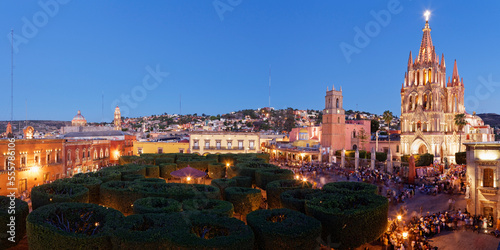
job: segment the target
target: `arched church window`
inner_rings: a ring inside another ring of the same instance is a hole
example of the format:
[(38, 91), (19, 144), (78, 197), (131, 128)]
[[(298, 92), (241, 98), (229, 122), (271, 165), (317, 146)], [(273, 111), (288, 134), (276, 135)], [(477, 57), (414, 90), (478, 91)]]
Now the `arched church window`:
[(339, 108), (339, 100), (337, 97), (336, 102), (336, 108)]
[(429, 83), (432, 82), (432, 72), (430, 68), (428, 71), (428, 81)]
[(419, 96), (417, 95), (415, 96), (415, 100), (414, 104), (413, 109), (417, 109), (416, 108), (419, 104)]
[(458, 103), (456, 95), (454, 97), (454, 112), (458, 112)]
[(417, 80), (417, 84), (415, 85), (419, 86), (420, 84), (420, 74), (418, 70), (416, 72)]
[(422, 124), (419, 120), (417, 123), (417, 129), (420, 130), (422, 129)]
[(352, 138), (356, 138), (356, 130), (354, 130), (353, 133)]
[(338, 117), (338, 123), (340, 123), (340, 117)]
[(409, 98), (408, 109), (410, 112), (413, 108), (413, 104), (412, 106), (413, 98), (411, 95)]
[(427, 94), (424, 94), (423, 99), (423, 107), (425, 111), (427, 108), (428, 97)]
[(423, 71), (423, 85), (426, 85), (427, 81), (427, 73), (425, 69)]

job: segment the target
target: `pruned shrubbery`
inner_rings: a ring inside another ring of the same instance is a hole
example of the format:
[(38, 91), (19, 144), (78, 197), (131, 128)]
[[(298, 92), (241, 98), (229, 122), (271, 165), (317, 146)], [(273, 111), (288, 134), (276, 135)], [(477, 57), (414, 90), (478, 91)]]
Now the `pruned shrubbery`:
[(123, 215), (118, 211), (111, 208), (106, 208), (95, 204), (75, 203), (58, 203), (45, 206), (33, 211), (27, 218), (27, 231), (29, 246), (31, 250), (60, 249), (112, 249), (111, 234), (123, 220)]
[(69, 183), (51, 183), (49, 184), (45, 184), (32, 188), (31, 194), (32, 206), (33, 210), (46, 205), (54, 203), (69, 202), (74, 202), (89, 203), (89, 189), (82, 185)]
[(252, 212), (247, 215), (247, 222), (254, 232), (256, 240), (256, 247), (259, 249), (274, 249), (278, 250), (285, 249), (315, 249), (319, 248), (319, 241), (317, 240), (321, 234), (321, 222), (316, 219), (294, 210), (286, 209), (273, 209), (271, 210), (259, 210)]

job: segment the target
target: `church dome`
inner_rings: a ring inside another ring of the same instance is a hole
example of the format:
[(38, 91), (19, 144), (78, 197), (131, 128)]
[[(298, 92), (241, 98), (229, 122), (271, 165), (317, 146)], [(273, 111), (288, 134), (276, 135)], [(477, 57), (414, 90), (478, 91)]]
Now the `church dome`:
[(76, 116), (72, 119), (72, 126), (85, 126), (87, 122), (83, 115), (81, 115), (81, 111), (79, 109), (78, 112)]

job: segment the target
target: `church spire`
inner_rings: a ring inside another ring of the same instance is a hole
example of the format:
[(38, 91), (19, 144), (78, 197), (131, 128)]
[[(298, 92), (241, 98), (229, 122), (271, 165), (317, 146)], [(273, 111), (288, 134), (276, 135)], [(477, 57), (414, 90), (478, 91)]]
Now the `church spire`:
[(412, 52), (410, 51), (408, 62), (408, 68), (409, 68), (413, 65)]
[(426, 62), (431, 61), (434, 53), (434, 46), (433, 46), (431, 37), (430, 33), (431, 29), (429, 26), (428, 20), (430, 13), (428, 10), (424, 15), (426, 16), (426, 21), (425, 26), (423, 29), (423, 35), (421, 44), (419, 52), (418, 61), (424, 63), (422, 62)]
[(446, 68), (444, 56), (444, 53), (442, 53), (441, 62), (441, 67)]
[(454, 86), (460, 83), (460, 79), (457, 67), (457, 63), (455, 59), (454, 65), (452, 77), (452, 86)]

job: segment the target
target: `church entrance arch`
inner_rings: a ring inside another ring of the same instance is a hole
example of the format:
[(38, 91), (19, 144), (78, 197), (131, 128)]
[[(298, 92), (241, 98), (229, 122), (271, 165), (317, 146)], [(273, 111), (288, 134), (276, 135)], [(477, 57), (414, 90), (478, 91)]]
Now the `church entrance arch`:
[(411, 154), (421, 154), (430, 153), (430, 149), (426, 142), (419, 138), (418, 138), (412, 143), (411, 150)]

